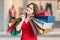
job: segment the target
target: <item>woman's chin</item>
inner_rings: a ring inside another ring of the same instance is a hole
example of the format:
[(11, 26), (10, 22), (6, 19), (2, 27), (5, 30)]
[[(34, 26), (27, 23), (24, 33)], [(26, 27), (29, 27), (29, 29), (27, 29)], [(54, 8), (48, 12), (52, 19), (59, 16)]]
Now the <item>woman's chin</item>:
[(32, 13), (27, 13), (27, 15), (30, 15)]

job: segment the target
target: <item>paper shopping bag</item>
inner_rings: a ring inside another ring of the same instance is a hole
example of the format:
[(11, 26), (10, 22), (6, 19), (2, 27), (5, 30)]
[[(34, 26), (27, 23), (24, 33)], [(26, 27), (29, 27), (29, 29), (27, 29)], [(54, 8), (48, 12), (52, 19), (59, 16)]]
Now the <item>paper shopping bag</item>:
[(34, 18), (33, 21), (42, 28), (44, 29), (48, 28), (52, 28), (52, 25), (55, 23), (47, 23), (45, 22)]
[[(36, 16), (33, 18), (35, 18), (44, 22), (49, 23), (54, 23), (55, 21), (55, 16)], [(53, 19), (53, 20), (52, 21), (52, 19)]]
[(16, 20), (12, 21), (14, 22), (9, 23), (9, 28), (7, 30), (8, 33), (11, 33), (14, 28), (16, 24)]
[(15, 28), (12, 30), (11, 35), (15, 36), (19, 34), (21, 31), (22, 30), (17, 31), (16, 28), (16, 27), (21, 21), (21, 19), (19, 17), (16, 22)]
[(32, 19), (31, 22), (32, 24), (30, 25), (33, 25), (32, 28), (35, 34), (36, 32), (37, 36), (39, 34), (43, 34), (44, 29), (40, 28)]
[(33, 24), (34, 26), (35, 24), (34, 28), (35, 27), (38, 33), (36, 34), (43, 34), (44, 30), (45, 29), (43, 29), (39, 26), (32, 20)]
[(37, 16), (51, 16), (51, 14), (47, 11), (34, 15)]
[[(39, 21), (33, 20), (33, 22), (38, 32), (39, 32), (39, 34), (45, 34), (53, 30), (52, 29), (54, 28), (52, 27), (53, 26), (53, 23), (43, 23), (43, 24), (41, 24), (41, 22), (38, 22)], [(42, 25), (42, 27), (41, 26)], [(49, 25), (51, 25), (49, 26)], [(50, 27), (51, 26), (51, 27)]]

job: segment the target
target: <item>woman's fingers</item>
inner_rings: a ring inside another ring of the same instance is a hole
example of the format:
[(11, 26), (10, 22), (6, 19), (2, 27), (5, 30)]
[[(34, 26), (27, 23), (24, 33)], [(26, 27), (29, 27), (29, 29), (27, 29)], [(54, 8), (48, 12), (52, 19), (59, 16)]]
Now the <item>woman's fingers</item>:
[(25, 15), (21, 15), (20, 17), (22, 20), (25, 19)]

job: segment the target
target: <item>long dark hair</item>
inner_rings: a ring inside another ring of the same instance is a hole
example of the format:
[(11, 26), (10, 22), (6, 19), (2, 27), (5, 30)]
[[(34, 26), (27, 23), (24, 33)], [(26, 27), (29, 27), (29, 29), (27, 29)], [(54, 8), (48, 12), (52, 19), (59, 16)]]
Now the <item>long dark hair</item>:
[(35, 3), (31, 3), (26, 6), (29, 7), (31, 5), (33, 5), (33, 11), (34, 17), (38, 12), (39, 14), (39, 9), (37, 5)]

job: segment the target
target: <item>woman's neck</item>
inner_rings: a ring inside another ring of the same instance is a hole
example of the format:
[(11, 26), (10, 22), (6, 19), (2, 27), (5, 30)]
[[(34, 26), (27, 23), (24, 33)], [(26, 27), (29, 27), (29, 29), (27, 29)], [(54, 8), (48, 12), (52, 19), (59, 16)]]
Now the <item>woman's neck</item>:
[(31, 19), (29, 17), (26, 17), (25, 21), (26, 23)]
[(26, 20), (30, 20), (31, 19), (31, 15), (27, 15)]
[(30, 20), (30, 16), (27, 16), (26, 19), (29, 20)]

